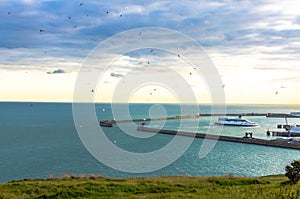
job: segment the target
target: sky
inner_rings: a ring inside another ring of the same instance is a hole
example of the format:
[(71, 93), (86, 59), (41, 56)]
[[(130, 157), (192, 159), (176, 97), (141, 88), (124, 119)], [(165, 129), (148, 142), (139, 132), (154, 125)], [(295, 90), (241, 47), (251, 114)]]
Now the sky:
[[(103, 42), (117, 34), (137, 28), (144, 28), (151, 27), (171, 29), (187, 36), (201, 46), (216, 68), (221, 79), (227, 103), (260, 104), (300, 104), (300, 1), (296, 0), (283, 1), (275, 0), (222, 0), (178, 1), (125, 1), (71, 0), (67, 1), (59, 0), (0, 0), (0, 101), (29, 101), (72, 102), (76, 83), (79, 72), (95, 72), (102, 78), (98, 83), (98, 87), (90, 88), (94, 102), (112, 102), (114, 93), (118, 91), (118, 85), (126, 82), (126, 75), (135, 68), (133, 75), (144, 78), (146, 73), (152, 77), (154, 85), (137, 85), (136, 89), (130, 92), (127, 101), (134, 102), (176, 102), (176, 96), (181, 93), (172, 93), (167, 84), (180, 84), (183, 80), (191, 87), (199, 103), (210, 103), (211, 92), (217, 92), (212, 88), (207, 87), (204, 79), (189, 72), (188, 64), (169, 52), (161, 50), (133, 50), (125, 54), (115, 54), (111, 57), (107, 57), (113, 64), (108, 68), (99, 69), (101, 62), (89, 67), (89, 71), (82, 71), (84, 64), (94, 50)], [(176, 38), (166, 38), (160, 42), (176, 45)], [(166, 85), (156, 85), (154, 79), (168, 79)], [(170, 71), (173, 65), (180, 78), (175, 77)], [(202, 76), (207, 76), (206, 72), (202, 71)], [(184, 53), (193, 53), (186, 49)], [(140, 32), (136, 37), (144, 35)]]

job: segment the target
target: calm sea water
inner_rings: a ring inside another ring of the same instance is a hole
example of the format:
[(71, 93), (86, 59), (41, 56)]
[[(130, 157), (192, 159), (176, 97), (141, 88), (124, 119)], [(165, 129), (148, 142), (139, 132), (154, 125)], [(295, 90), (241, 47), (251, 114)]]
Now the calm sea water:
[[(200, 160), (198, 155), (203, 139), (195, 139), (190, 147), (179, 159), (168, 166), (159, 170), (149, 173), (135, 174), (118, 171), (104, 165), (87, 152), (78, 135), (73, 121), (72, 104), (68, 103), (27, 103), (1, 102), (0, 107), (0, 183), (16, 179), (33, 178), (45, 178), (62, 174), (101, 174), (107, 177), (159, 176), (164, 175), (188, 175), (192, 176), (211, 175), (221, 175), (232, 174), (242, 176), (256, 176), (283, 173), (286, 165), (295, 159), (300, 159), (300, 151), (296, 150), (252, 145), (219, 141), (208, 155)], [(125, 150), (142, 153), (157, 150), (172, 140), (173, 136), (165, 135), (157, 135), (150, 138), (135, 138), (123, 133), (116, 125), (112, 128), (106, 128), (105, 131), (109, 139)], [(271, 139), (265, 135), (268, 128), (275, 129), (278, 123), (284, 123), (284, 119), (274, 119), (262, 117), (246, 117), (251, 120), (259, 123), (259, 127), (252, 128), (224, 127), (221, 134), (242, 137), (245, 131), (251, 130), (255, 137)], [(261, 113), (275, 112), (280, 113), (288, 113), (292, 111), (300, 111), (300, 106), (267, 105), (237, 106), (230, 105), (226, 107), (228, 113), (246, 113), (250, 112)], [(132, 118), (148, 118), (152, 106), (151, 104), (130, 104), (129, 109)], [(163, 104), (158, 106), (158, 110), (150, 113), (151, 117), (159, 116), (163, 109), (168, 116), (180, 115), (180, 106)], [(116, 118), (111, 111), (111, 104), (96, 104), (95, 108), (99, 120)], [(198, 132), (206, 132), (211, 121), (216, 121), (218, 118), (203, 117), (189, 120), (192, 124), (194, 120), (199, 120), (200, 124), (197, 128)], [(179, 120), (170, 120), (163, 124), (165, 129), (177, 129), (179, 125)], [(209, 113), (211, 108), (207, 105), (199, 105), (200, 112)], [(147, 123), (151, 127), (162, 126), (162, 121)], [(289, 122), (295, 123), (300, 121), (292, 118)], [(122, 107), (118, 110), (121, 115)], [(182, 129), (189, 130), (189, 126)]]

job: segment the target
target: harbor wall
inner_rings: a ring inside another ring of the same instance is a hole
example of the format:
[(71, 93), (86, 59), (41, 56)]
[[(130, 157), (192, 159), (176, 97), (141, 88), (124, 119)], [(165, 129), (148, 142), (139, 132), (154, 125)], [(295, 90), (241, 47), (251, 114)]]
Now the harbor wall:
[(237, 137), (217, 135), (207, 134), (195, 133), (182, 131), (168, 130), (159, 129), (146, 127), (144, 126), (141, 126), (137, 127), (138, 132), (139, 131), (154, 133), (164, 134), (171, 135), (175, 135), (191, 137), (206, 139), (220, 140), (223, 141), (236, 142), (240, 143), (251, 144), (267, 146), (278, 147), (294, 149), (300, 149), (300, 143), (298, 142), (291, 142), (284, 140), (269, 140), (250, 137)]

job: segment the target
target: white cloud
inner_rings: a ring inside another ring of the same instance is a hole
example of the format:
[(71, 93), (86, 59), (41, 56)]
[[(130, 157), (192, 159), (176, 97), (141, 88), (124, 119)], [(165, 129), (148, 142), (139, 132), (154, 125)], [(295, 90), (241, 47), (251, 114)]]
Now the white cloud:
[[(7, 70), (29, 70), (52, 71), (58, 67), (67, 71), (78, 71), (84, 58), (101, 41), (117, 33), (133, 28), (154, 26), (175, 29), (188, 35), (206, 48), (206, 50), (227, 82), (236, 83), (239, 77), (251, 77), (262, 83), (273, 80), (277, 82), (284, 81), (299, 82), (296, 76), (300, 76), (299, 56), (300, 50), (300, 26), (299, 13), (300, 1), (292, 0), (287, 2), (274, 0), (240, 1), (231, 0), (225, 1), (115, 1), (101, 1), (93, 0), (85, 1), (84, 6), (79, 7), (77, 2), (72, 1), (38, 0), (3, 0), (2, 9), (11, 11), (11, 15), (3, 12), (0, 19), (0, 32), (1, 36), (0, 43), (0, 68)], [(116, 49), (121, 48), (118, 44), (114, 44), (114, 48), (107, 52), (106, 62), (120, 56), (118, 60), (114, 63), (115, 71), (124, 72), (134, 70), (138, 73), (149, 71), (167, 72), (168, 68), (165, 66), (171, 65), (178, 69), (182, 63), (176, 61), (172, 55), (154, 54), (145, 53), (138, 56), (134, 54), (124, 55), (115, 54)], [(177, 39), (166, 37), (160, 41), (167, 46), (176, 45)], [(98, 70), (100, 66), (94, 63), (87, 67), (87, 70)], [(135, 42), (139, 45), (136, 41), (138, 34), (129, 39), (124, 44)], [(192, 53), (186, 45), (182, 50), (187, 53)], [(40, 33), (39, 29), (45, 29), (46, 33)], [(256, 90), (255, 85), (251, 89)], [(291, 85), (297, 88), (296, 84)], [(66, 18), (71, 15), (71, 19)]]

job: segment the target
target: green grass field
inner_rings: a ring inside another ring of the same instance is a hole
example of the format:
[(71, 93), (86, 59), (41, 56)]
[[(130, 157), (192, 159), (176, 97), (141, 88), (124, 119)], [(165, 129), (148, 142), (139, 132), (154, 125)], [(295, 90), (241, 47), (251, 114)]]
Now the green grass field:
[(91, 198), (204, 198), (219, 199), (228, 198), (264, 198), (268, 199), (273, 198), (300, 198), (300, 184), (292, 185), (285, 183), (288, 179), (283, 175), (269, 176), (256, 178), (242, 177), (234, 177), (229, 175), (221, 177), (189, 177), (185, 176), (165, 177), (141, 178), (111, 179), (111, 178), (94, 177), (86, 178), (70, 177), (59, 179), (51, 179), (43, 180), (39, 179), (33, 180), (26, 180), (14, 181), (3, 184), (0, 184), (0, 198), (6, 198), (10, 199), (17, 198)]

